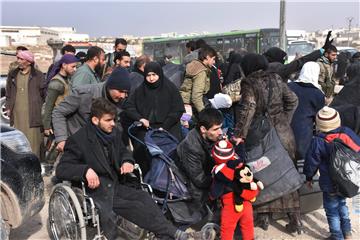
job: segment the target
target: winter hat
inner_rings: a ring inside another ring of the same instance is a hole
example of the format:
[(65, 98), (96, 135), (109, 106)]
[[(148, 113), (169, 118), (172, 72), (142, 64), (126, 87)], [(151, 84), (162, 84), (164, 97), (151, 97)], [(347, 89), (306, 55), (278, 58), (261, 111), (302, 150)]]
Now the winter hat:
[(328, 132), (333, 130), (341, 126), (341, 120), (338, 112), (334, 109), (330, 107), (326, 106), (319, 110), (319, 111), (316, 116), (316, 129), (322, 132)]
[(232, 143), (226, 140), (221, 140), (217, 142), (216, 143), (212, 149), (211, 154), (217, 165), (218, 164), (225, 163), (230, 160), (234, 160), (235, 158), (235, 152)]
[(31, 63), (34, 63), (34, 57), (33, 53), (27, 50), (23, 50), (25, 51), (20, 51), (17, 53), (17, 57), (18, 57), (27, 61)]
[(213, 108), (218, 109), (223, 108), (227, 108), (231, 107), (232, 103), (231, 97), (229, 95), (221, 93), (216, 93), (218, 94), (215, 94), (213, 99), (209, 99), (213, 107)]
[(129, 76), (129, 72), (124, 68), (120, 67), (118, 67), (113, 70), (106, 83), (107, 90), (108, 89), (113, 89), (121, 91), (130, 91), (131, 85)]

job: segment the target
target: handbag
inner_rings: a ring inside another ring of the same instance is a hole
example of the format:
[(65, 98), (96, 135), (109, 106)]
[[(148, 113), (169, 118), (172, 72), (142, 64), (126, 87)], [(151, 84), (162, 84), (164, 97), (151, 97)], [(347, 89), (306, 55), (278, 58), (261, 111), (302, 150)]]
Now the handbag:
[(268, 83), (269, 92), (268, 96), (268, 100), (266, 105), (262, 112), (262, 114), (256, 116), (252, 119), (248, 133), (245, 140), (245, 148), (246, 150), (250, 150), (254, 147), (260, 144), (260, 140), (264, 138), (265, 135), (269, 132), (271, 128), (271, 124), (268, 112), (267, 110), (270, 104), (273, 90), (271, 80), (269, 80)]
[(259, 144), (254, 147), (250, 150), (246, 151), (245, 156), (245, 161), (249, 166), (254, 174), (254, 177), (262, 181), (264, 185), (264, 189), (260, 193), (255, 202), (254, 205), (260, 205), (271, 201), (293, 192), (300, 188), (303, 184), (303, 181), (294, 164), (281, 142), (275, 128), (271, 126), (269, 131), (263, 138), (258, 140)]

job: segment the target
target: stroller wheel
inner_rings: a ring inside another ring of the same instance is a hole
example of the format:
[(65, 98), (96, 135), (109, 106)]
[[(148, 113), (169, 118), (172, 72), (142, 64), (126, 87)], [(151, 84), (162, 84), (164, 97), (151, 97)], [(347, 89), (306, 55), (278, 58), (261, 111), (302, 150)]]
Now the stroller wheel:
[(202, 239), (207, 240), (216, 240), (220, 239), (220, 228), (218, 224), (214, 223), (206, 223), (201, 229), (202, 235)]

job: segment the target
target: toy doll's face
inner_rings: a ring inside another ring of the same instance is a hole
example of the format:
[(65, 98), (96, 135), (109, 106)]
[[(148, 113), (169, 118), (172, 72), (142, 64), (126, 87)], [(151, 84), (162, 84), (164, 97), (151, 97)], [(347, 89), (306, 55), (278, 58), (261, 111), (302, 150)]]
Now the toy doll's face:
[(239, 175), (240, 175), (239, 181), (242, 183), (248, 183), (252, 182), (253, 178), (253, 174), (252, 173), (248, 167), (244, 167), (241, 171), (240, 169)]

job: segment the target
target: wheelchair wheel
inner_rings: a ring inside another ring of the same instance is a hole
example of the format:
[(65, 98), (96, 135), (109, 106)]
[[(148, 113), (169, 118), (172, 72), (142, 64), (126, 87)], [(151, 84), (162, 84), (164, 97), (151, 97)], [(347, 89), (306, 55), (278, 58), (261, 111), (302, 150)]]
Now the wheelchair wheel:
[(57, 184), (54, 188), (51, 194), (49, 202), (49, 210), (48, 229), (50, 238), (55, 240), (66, 239), (76, 240), (79, 239), (86, 239), (86, 228), (80, 203), (71, 187), (64, 184)]
[(201, 229), (201, 230), (203, 233), (202, 239), (207, 240), (219, 240), (220, 238), (220, 228), (218, 224), (214, 223), (206, 223)]

